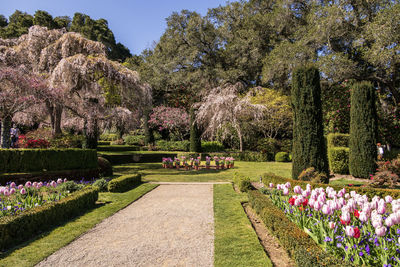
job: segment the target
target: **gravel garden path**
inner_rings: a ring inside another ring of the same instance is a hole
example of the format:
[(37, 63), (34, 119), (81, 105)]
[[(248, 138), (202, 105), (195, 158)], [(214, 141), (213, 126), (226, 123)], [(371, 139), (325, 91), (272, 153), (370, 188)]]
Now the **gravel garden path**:
[(213, 266), (214, 243), (213, 188), (212, 184), (200, 185), (177, 185), (161, 185), (124, 209), (108, 218), (88, 232), (67, 246), (61, 249), (36, 266)]

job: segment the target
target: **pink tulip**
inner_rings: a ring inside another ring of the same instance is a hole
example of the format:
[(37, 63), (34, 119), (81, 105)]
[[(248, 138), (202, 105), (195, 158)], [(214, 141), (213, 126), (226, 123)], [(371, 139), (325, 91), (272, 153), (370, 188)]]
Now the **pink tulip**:
[(29, 180), (27, 183), (26, 181), (25, 187), (30, 188), (32, 184)]
[(10, 195), (14, 194), (16, 192), (15, 188), (11, 188), (10, 191)]
[(335, 223), (333, 222), (329, 222), (329, 227), (330, 229), (334, 229), (335, 227)]
[(66, 177), (64, 180), (64, 184), (65, 183), (68, 181)]
[(10, 188), (15, 188), (16, 186), (15, 182), (13, 182), (10, 184)]
[(376, 235), (381, 237), (385, 235), (386, 233), (386, 229), (387, 231), (386, 227), (379, 227), (375, 229), (375, 231)]
[(26, 192), (25, 188), (22, 188), (20, 191), (20, 192), (22, 195), (26, 194)]
[(32, 185), (34, 188), (38, 188), (38, 183), (37, 182), (33, 182)]
[(330, 206), (325, 204), (324, 206), (323, 204), (322, 210), (323, 214), (327, 215), (331, 215), (332, 214), (332, 210)]
[(388, 195), (388, 196), (385, 197), (385, 199), (386, 203), (390, 203), (394, 200), (393, 199), (392, 197)]
[(6, 188), (3, 193), (5, 196), (9, 196), (10, 194), (9, 190)]
[(300, 186), (295, 186), (294, 189), (294, 193), (299, 194), (303, 193), (302, 192), (302, 190)]
[(342, 212), (342, 213), (341, 217), (340, 217), (342, 221), (346, 222), (346, 223), (350, 221), (351, 217), (349, 212), (345, 211), (347, 212)]
[(379, 214), (383, 214), (387, 211), (386, 210), (385, 206), (381, 205), (380, 205), (377, 210)]
[(314, 204), (314, 210), (319, 211), (322, 207), (322, 203), (318, 201), (317, 200)]
[(39, 182), (38, 184), (38, 188), (41, 188), (43, 186), (43, 182)]
[(372, 219), (372, 221), (371, 221), (374, 228), (377, 228), (382, 227), (382, 221), (379, 219)]
[(285, 196), (289, 194), (289, 189), (285, 187), (283, 190), (283, 195), (285, 195)]
[(50, 184), (51, 186), (55, 188), (57, 185), (58, 184), (54, 181), (53, 180)]
[(286, 188), (291, 188), (291, 186), (290, 182), (287, 182), (285, 185)]
[(273, 188), (274, 186), (273, 182), (272, 184), (271, 182), (269, 185), (270, 188)]
[(395, 223), (394, 224), (394, 219), (392, 215), (394, 214), (390, 215), (390, 216), (386, 218), (385, 223), (388, 227), (390, 227), (394, 225)]
[(63, 183), (63, 180), (59, 178), (57, 181), (57, 184), (59, 184)]
[(18, 187), (18, 190), (20, 190), (24, 187), (23, 186), (21, 183)]
[(359, 220), (363, 222), (367, 222), (368, 220), (368, 216), (366, 212), (362, 211), (359, 216)]
[(354, 229), (350, 226), (346, 226), (345, 231), (346, 235), (350, 237), (353, 237), (354, 235)]

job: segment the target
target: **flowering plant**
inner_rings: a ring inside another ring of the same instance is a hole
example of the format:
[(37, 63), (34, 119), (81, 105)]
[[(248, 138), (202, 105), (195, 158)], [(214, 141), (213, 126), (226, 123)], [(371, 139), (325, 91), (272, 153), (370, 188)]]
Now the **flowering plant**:
[(219, 161), (220, 159), (216, 156), (214, 156), (214, 159), (216, 166), (219, 166)]
[(29, 181), (24, 184), (17, 185), (14, 181), (4, 186), (0, 186), (0, 216), (13, 215), (17, 214), (25, 210), (33, 208), (37, 206), (41, 206), (47, 203), (54, 202), (58, 201), (68, 195), (70, 192), (64, 190), (57, 187), (67, 181), (66, 179), (58, 179), (57, 181), (45, 182), (33, 182), (33, 183)]
[(211, 158), (212, 157), (206, 156), (206, 166), (210, 166)]
[(382, 198), (375, 196), (371, 200), (365, 195), (360, 195), (353, 191), (346, 193), (345, 187), (337, 192), (332, 187), (312, 189), (309, 183), (304, 190), (299, 185), (293, 188), (293, 195), (289, 196), (291, 189), (291, 183), (281, 184), (275, 186), (271, 183), (267, 192), (275, 205), (285, 212), (286, 216), (306, 232), (318, 243), (328, 251), (340, 258), (358, 265), (381, 266), (392, 266), (400, 264), (399, 252), (400, 238), (400, 200), (394, 200), (389, 196)]

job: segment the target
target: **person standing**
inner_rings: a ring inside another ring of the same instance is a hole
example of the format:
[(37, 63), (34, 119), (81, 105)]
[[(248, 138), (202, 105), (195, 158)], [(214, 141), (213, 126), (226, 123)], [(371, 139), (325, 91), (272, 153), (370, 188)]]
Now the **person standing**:
[(11, 148), (17, 148), (17, 146), (19, 135), (19, 130), (16, 125), (17, 124), (13, 124), (13, 126), (10, 130), (11, 140)]
[(384, 152), (384, 150), (381, 144), (379, 143), (377, 144), (378, 152), (378, 160), (382, 160)]

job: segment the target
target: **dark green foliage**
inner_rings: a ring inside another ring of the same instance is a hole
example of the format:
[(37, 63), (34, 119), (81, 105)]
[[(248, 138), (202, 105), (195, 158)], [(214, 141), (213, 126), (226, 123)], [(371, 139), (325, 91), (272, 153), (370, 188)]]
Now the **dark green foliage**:
[(26, 34), (28, 31), (29, 27), (33, 26), (33, 17), (27, 13), (16, 10), (9, 18), (8, 25), (4, 27), (0, 28), (0, 38), (13, 38), (21, 36), (22, 34)]
[(330, 169), (333, 173), (340, 174), (349, 174), (349, 148), (347, 147), (329, 147), (328, 150), (328, 156)]
[(382, 198), (389, 195), (395, 199), (400, 198), (400, 190), (396, 189), (386, 189), (367, 187), (351, 187), (347, 186), (318, 183), (307, 181), (294, 180), (292, 179), (279, 176), (272, 173), (267, 173), (262, 176), (262, 180), (265, 185), (268, 185), (269, 183), (278, 184), (284, 184), (290, 182), (292, 187), (299, 185), (304, 189), (308, 183), (314, 188), (323, 187), (323, 188), (330, 187), (337, 191), (341, 190), (342, 188), (346, 188), (346, 192), (355, 191), (360, 195), (364, 195), (364, 194), (368, 196), (368, 198), (372, 198), (376, 195)]
[(106, 159), (102, 157), (98, 157), (99, 174), (103, 176), (111, 176), (113, 175), (113, 171), (111, 163)]
[(246, 161), (263, 162), (274, 161), (274, 154), (270, 153), (255, 152), (249, 151), (244, 151), (242, 152), (234, 152), (214, 153), (209, 153), (212, 157), (216, 156), (221, 157), (232, 157), (236, 160), (241, 161)]
[(78, 184), (73, 181), (68, 181), (64, 183), (63, 183), (57, 187), (58, 190), (63, 191), (69, 191), (71, 193), (82, 189), (85, 186), (82, 184)]
[(251, 182), (250, 178), (237, 173), (235, 173), (234, 180), (234, 182), (238, 188), (239, 188), (240, 192), (246, 192), (250, 190), (253, 190), (254, 188), (251, 183)]
[(311, 267), (318, 266), (342, 266), (341, 262), (322, 250), (312, 238), (295, 224), (287, 218), (283, 211), (276, 207), (269, 198), (257, 191), (249, 191), (248, 194), (249, 203), (251, 206), (261, 218), (265, 225), (270, 231), (279, 241), (279, 242), (289, 254), (296, 264), (296, 266), (307, 266)]
[(53, 18), (48, 12), (40, 10), (37, 10), (34, 15), (33, 22), (34, 25), (38, 25), (41, 26), (46, 27), (49, 29), (53, 29), (57, 28), (58, 25), (57, 24), (53, 19)]
[(217, 141), (203, 141), (201, 142), (202, 152), (207, 153), (217, 152), (221, 152), (225, 150), (224, 146), (219, 142)]
[(127, 135), (123, 137), (125, 144), (130, 145), (138, 145), (142, 146), (145, 145), (145, 136), (143, 135)]
[(349, 145), (350, 149), (349, 158), (349, 173), (355, 177), (369, 178), (369, 175), (374, 173), (376, 169), (377, 149), (377, 118), (375, 102), (376, 100), (376, 93), (374, 88), (370, 82), (361, 82), (353, 85), (351, 95), (351, 108), (350, 113), (351, 117), (350, 128), (350, 136)]
[(190, 150), (190, 142), (186, 140), (182, 141), (172, 141), (160, 140), (155, 143), (157, 150), (162, 151), (182, 151), (189, 152)]
[(111, 143), (111, 141), (98, 141), (98, 146), (109, 146)]
[(290, 158), (289, 153), (285, 152), (278, 152), (275, 156), (275, 161), (278, 162), (290, 162)]
[(310, 181), (316, 183), (327, 183), (329, 182), (329, 178), (328, 177), (325, 173), (321, 173), (317, 171), (316, 171), (314, 167), (309, 167), (301, 172), (298, 177), (298, 180), (305, 181)]
[(0, 217), (0, 249), (4, 250), (23, 242), (35, 236), (39, 233), (44, 231), (48, 231), (51, 226), (60, 224), (82, 213), (88, 209), (94, 206), (98, 198), (98, 189), (91, 187), (87, 187), (57, 202), (55, 202), (24, 211), (17, 215), (13, 216)]
[(93, 183), (93, 187), (97, 187), (98, 188), (100, 192), (106, 192), (108, 189), (108, 181), (106, 179), (102, 178), (97, 180)]
[(129, 175), (121, 176), (117, 178), (110, 181), (109, 180), (108, 187), (108, 191), (111, 192), (117, 192), (121, 193), (127, 191), (128, 191), (141, 184), (141, 174), (131, 174), (133, 175)]
[(119, 137), (118, 134), (113, 133), (110, 133), (106, 134), (101, 134), (100, 136), (100, 140), (105, 141), (114, 141), (118, 140)]
[(148, 122), (150, 118), (149, 115), (150, 111), (148, 110), (145, 111), (144, 119), (144, 123), (143, 125), (145, 138), (144, 141), (145, 145), (154, 144), (155, 139), (153, 134), (153, 130), (151, 128), (150, 130), (149, 124)]
[(0, 15), (0, 27), (6, 27), (8, 24), (8, 20), (3, 16), (5, 15)]
[[(118, 145), (102, 145), (97, 147), (97, 151), (102, 151), (115, 152), (132, 151), (138, 151), (139, 149), (139, 147), (138, 146)], [(114, 140), (113, 142), (115, 142)]]
[(33, 172), (47, 170), (45, 171), (67, 170), (90, 169), (98, 169), (97, 160), (97, 154), (96, 150), (76, 149), (11, 149), (13, 150), (5, 149), (0, 149), (0, 172)]
[(195, 114), (196, 110), (192, 107), (190, 110), (190, 152), (202, 152), (201, 138), (199, 137), (201, 136), (199, 128), (196, 122), (195, 121)]
[(291, 93), (293, 112), (294, 112), (293, 145), (292, 159), (293, 163), (292, 170), (292, 176), (296, 180), (301, 171), (309, 167), (313, 167), (319, 172), (329, 175), (329, 169), (327, 155), (326, 143), (323, 134), (322, 112), (321, 99), (320, 77), (318, 69), (311, 67), (303, 67), (295, 70), (293, 76), (292, 93)]
[(331, 133), (327, 135), (327, 142), (328, 148), (333, 147), (349, 147), (349, 134), (337, 133)]

